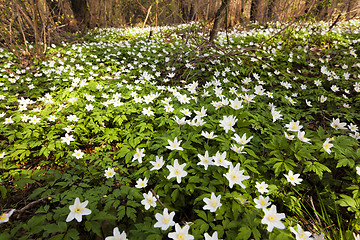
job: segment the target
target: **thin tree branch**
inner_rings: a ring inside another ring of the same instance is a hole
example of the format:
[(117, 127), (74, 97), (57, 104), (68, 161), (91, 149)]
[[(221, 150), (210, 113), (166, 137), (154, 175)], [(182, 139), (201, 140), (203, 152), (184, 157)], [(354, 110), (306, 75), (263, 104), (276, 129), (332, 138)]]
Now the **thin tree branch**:
[(288, 28), (296, 22), (294, 19), (293, 21), (291, 21), (288, 25), (284, 27), (279, 31), (275, 34), (273, 35), (269, 38), (260, 44), (255, 50), (256, 52), (259, 49), (265, 44), (279, 34)]
[[(40, 203), (40, 202), (50, 198), (50, 196), (47, 196), (42, 198), (29, 203), (22, 208), (18, 210), (16, 210), (13, 212), (18, 214), (17, 219), (19, 219), (20, 215), (25, 211), (38, 203)], [(12, 209), (3, 209), (3, 211), (7, 212), (11, 210)]]
[(310, 196), (310, 202), (313, 208), (315, 215), (317, 219), (317, 222), (318, 220), (320, 227), (322, 225), (321, 222), (321, 221), (317, 213), (316, 209), (314, 205), (312, 196)]
[(161, 201), (156, 194), (152, 188), (150, 190), (155, 197), (162, 207), (168, 209)]

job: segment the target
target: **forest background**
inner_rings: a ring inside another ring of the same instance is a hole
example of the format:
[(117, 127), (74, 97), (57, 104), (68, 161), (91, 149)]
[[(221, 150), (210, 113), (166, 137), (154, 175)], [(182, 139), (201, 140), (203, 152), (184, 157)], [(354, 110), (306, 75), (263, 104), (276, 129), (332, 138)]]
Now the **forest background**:
[[(218, 18), (217, 28), (224, 27), (228, 28), (249, 23), (257, 23), (265, 25), (269, 22), (285, 22), (295, 20), (301, 20), (332, 21), (334, 25), (339, 21), (352, 19), (357, 17), (360, 7), (360, 0), (150, 0), (26, 0), (1, 0), (0, 5), (0, 45), (12, 50), (16, 56), (24, 59), (24, 67), (30, 63), (25, 59), (36, 56), (43, 57), (48, 46), (54, 43), (71, 38), (68, 33), (83, 32), (87, 29), (104, 27), (147, 26), (151, 27), (180, 24), (195, 21), (202, 21), (209, 24)], [(29, 50), (27, 42), (34, 42), (36, 46)]]

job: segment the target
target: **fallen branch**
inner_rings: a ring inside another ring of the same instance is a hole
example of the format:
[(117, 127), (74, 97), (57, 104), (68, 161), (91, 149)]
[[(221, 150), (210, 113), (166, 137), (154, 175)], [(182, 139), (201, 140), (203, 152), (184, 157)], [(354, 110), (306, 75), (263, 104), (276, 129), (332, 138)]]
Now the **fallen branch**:
[(337, 23), (340, 19), (341, 15), (341, 12), (336, 19), (331, 26), (330, 26), (328, 31), (330, 32), (331, 30)]
[(142, 28), (144, 28), (148, 19), (149, 15), (151, 11), (152, 5), (151, 5), (148, 10), (147, 13), (146, 17), (143, 24)]
[[(17, 219), (19, 219), (20, 215), (25, 211), (38, 203), (40, 203), (40, 202), (50, 198), (50, 196), (47, 196), (42, 198), (29, 203), (22, 208), (18, 210), (15, 210), (14, 213), (18, 214)], [(7, 212), (11, 210), (12, 209), (4, 209), (2, 210)]]
[(285, 75), (280, 71), (278, 70), (270, 64), (266, 62), (260, 58), (255, 55), (252, 55), (235, 52), (225, 52), (224, 49), (223, 49), (219, 47), (214, 44), (213, 43), (213, 47), (217, 48), (218, 50), (223, 52), (223, 55), (215, 55), (212, 57), (221, 57), (226, 56), (236, 60), (238, 60), (234, 57), (239, 56), (240, 56), (248, 58), (254, 58), (273, 69), (274, 71), (278, 71), (282, 76), (288, 79), (289, 79), (289, 77)]
[(320, 226), (322, 226), (321, 221), (317, 213), (317, 211), (313, 202), (313, 199), (311, 195), (310, 197), (310, 202), (313, 208), (315, 215)]
[(255, 50), (256, 52), (259, 49), (265, 44), (279, 34), (288, 28), (296, 22), (296, 20), (291, 21), (287, 26), (286, 26), (279, 31), (275, 34), (273, 35), (269, 38), (260, 44)]
[(156, 194), (152, 188), (150, 190), (155, 197), (162, 207), (168, 209), (161, 201)]

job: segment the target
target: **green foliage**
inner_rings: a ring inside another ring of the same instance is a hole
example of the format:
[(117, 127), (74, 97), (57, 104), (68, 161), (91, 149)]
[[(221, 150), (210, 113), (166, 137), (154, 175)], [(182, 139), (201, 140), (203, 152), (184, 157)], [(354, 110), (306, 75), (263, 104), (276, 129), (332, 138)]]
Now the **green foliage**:
[[(148, 32), (137, 29), (99, 29), (89, 33), (85, 43), (59, 46), (52, 59), (38, 64), (35, 69), (20, 69), (14, 62), (13, 55), (3, 50), (0, 55), (2, 59), (0, 81), (5, 89), (0, 96), (1, 116), (1, 177), (0, 188), (2, 209), (18, 209), (29, 207), (25, 212), (15, 212), (8, 222), (0, 225), (1, 230), (0, 239), (87, 239), (104, 238), (111, 235), (115, 226), (126, 233), (129, 239), (165, 239), (174, 227), (164, 230), (153, 227), (157, 222), (155, 215), (163, 212), (164, 207), (175, 213), (174, 221), (183, 227), (188, 225), (195, 239), (204, 239), (204, 234), (217, 232), (219, 239), (295, 239), (289, 228), (300, 222), (304, 230), (314, 233), (323, 232), (327, 239), (350, 239), (352, 232), (360, 231), (360, 198), (358, 169), (360, 153), (356, 126), (359, 122), (359, 66), (353, 66), (360, 51), (357, 41), (359, 33), (350, 31), (347, 26), (328, 32), (318, 25), (304, 23), (303, 28), (289, 29), (260, 45), (280, 30), (281, 26), (242, 33), (238, 28), (229, 32), (229, 42), (221, 34), (216, 46), (205, 48), (203, 38), (185, 39), (184, 35), (189, 29), (199, 31), (198, 25), (163, 28), (148, 39)], [(267, 225), (262, 223), (265, 213), (254, 205), (261, 196), (268, 197), (279, 213), (285, 213), (284, 228), (267, 231)], [(87, 201), (91, 214), (82, 217), (82, 221), (65, 221), (76, 198), (82, 202)], [(219, 160), (222, 153), (234, 168), (238, 163), (243, 176), (248, 177), (239, 184), (230, 185), (229, 166)], [(220, 197), (221, 206), (214, 211), (204, 210), (205, 200), (213, 194)], [(170, 175), (177, 161), (187, 174), (179, 179)], [(304, 131), (303, 139), (287, 125), (297, 120), (301, 126), (300, 132)], [(156, 193), (155, 207), (146, 207), (145, 195)], [(200, 159), (206, 155), (217, 159), (217, 163), (208, 165)], [(221, 124), (229, 115), (237, 118), (235, 123)], [(170, 148), (175, 138), (181, 142), (176, 151)], [(346, 128), (334, 126), (336, 119), (347, 124)], [(256, 186), (263, 182), (268, 185), (263, 193)], [(139, 181), (149, 180), (144, 188), (138, 187)], [(279, 111), (280, 118), (275, 119), (275, 111)], [(296, 178), (301, 178), (303, 182), (295, 183)], [(295, 174), (291, 181), (290, 170)]]

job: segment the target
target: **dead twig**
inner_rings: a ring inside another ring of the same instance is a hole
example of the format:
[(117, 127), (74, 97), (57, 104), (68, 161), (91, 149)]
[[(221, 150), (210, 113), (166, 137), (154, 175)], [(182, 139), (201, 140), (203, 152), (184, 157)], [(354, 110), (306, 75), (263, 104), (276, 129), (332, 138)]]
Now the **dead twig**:
[(312, 196), (310, 196), (310, 202), (314, 211), (315, 215), (320, 226), (322, 225), (321, 222), (321, 221), (317, 213), (316, 209), (314, 205)]
[(288, 25), (284, 27), (279, 31), (275, 34), (273, 35), (269, 38), (263, 42), (256, 48), (255, 47), (255, 51), (256, 51), (262, 47), (262, 46), (275, 37), (279, 34), (284, 31), (291, 26), (296, 22), (296, 20), (292, 20)]
[[(28, 209), (41, 202), (45, 200), (50, 198), (50, 196), (47, 196), (42, 198), (29, 203), (22, 208), (18, 210), (15, 210), (14, 213), (18, 214), (17, 219), (19, 219), (21, 214)], [(3, 211), (7, 212), (11, 210), (12, 209), (3, 209)]]
[(337, 23), (339, 21), (342, 14), (340, 13), (336, 19), (331, 26), (330, 26), (328, 31), (330, 32), (331, 30)]
[(151, 11), (152, 7), (152, 4), (147, 11), (147, 14), (142, 27), (143, 29), (145, 26)]
[(162, 207), (168, 209), (161, 201), (156, 194), (152, 188), (150, 190), (155, 197)]

